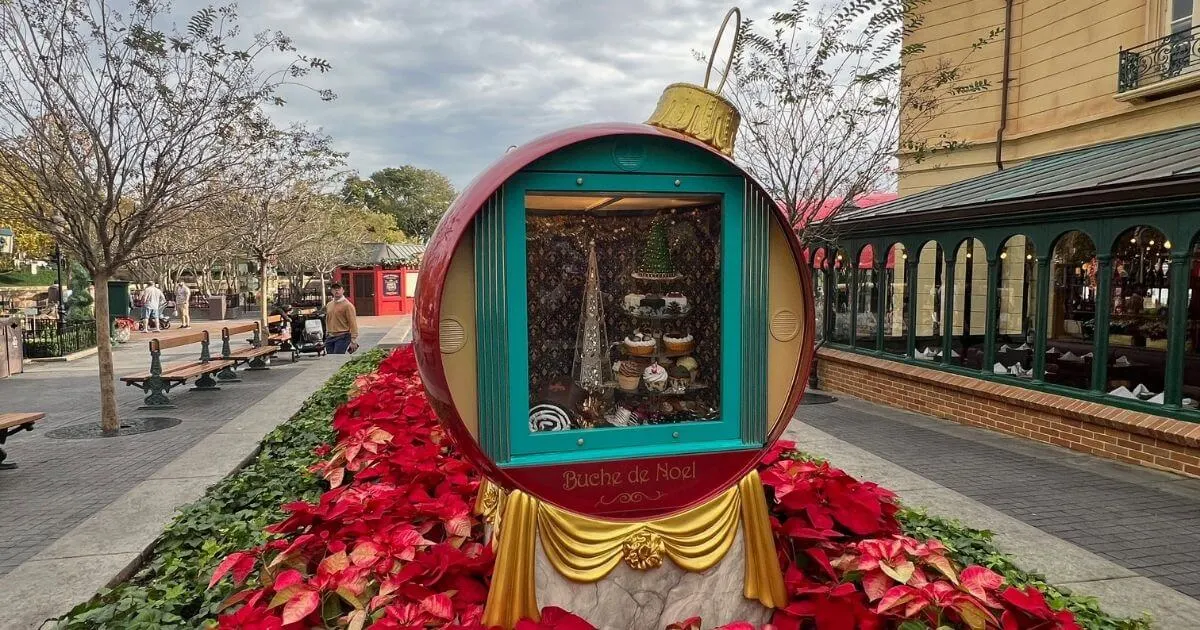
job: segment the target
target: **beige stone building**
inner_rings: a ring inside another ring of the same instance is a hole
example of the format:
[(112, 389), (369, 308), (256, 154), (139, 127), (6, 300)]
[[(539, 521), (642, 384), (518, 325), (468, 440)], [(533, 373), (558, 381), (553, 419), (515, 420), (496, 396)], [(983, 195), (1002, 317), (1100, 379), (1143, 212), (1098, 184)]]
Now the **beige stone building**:
[(908, 117), (905, 128), (919, 127), (937, 143), (947, 134), (970, 145), (919, 163), (902, 159), (898, 200), (839, 214), (840, 239), (812, 257), (818, 287), (815, 303), (826, 329), (817, 366), (821, 388), (1102, 456), (1200, 477), (1200, 130), (1200, 0), (929, 0), (907, 43), (923, 43), (922, 58), (905, 60), (908, 83), (966, 60), (966, 80), (988, 79), (991, 89), (928, 118)]
[[(942, 112), (922, 129), (925, 134), (949, 133), (971, 146), (918, 163), (903, 159), (898, 189), (901, 197), (1019, 164), (1029, 159), (1066, 150), (1200, 123), (1200, 0), (931, 0), (920, 8), (924, 21), (905, 43), (923, 43), (927, 49), (906, 70), (923, 68), (940, 60), (966, 61), (969, 77), (987, 79), (992, 87), (971, 100)], [(972, 52), (972, 44), (998, 29), (1005, 29), (985, 46)]]

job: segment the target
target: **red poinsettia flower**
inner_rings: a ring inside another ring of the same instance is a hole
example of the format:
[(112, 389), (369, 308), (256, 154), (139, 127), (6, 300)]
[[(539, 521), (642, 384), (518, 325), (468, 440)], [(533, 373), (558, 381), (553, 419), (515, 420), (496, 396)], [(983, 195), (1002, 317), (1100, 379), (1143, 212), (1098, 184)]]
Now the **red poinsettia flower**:
[[(286, 504), (286, 519), (267, 530), (281, 536), (257, 548), (230, 554), (214, 571), (212, 586), (229, 574), (239, 586), (259, 572), (253, 583), (266, 586), (241, 590), (222, 603), (219, 627), (279, 630), (338, 620), (339, 627), (405, 630), (420, 628), (480, 630), (494, 562), (493, 551), (482, 538), (483, 525), (471, 510), (481, 479), (440, 426), (425, 396), (411, 349), (399, 350), (386, 359), (375, 373), (355, 379), (354, 396), (333, 413), (337, 442), (314, 451), (323, 459), (311, 469), (331, 486), (317, 501)], [(1037, 590), (1003, 589), (1003, 578), (984, 567), (957, 568), (938, 540), (921, 541), (900, 535), (895, 494), (874, 484), (861, 482), (828, 464), (795, 460), (790, 442), (779, 441), (760, 460), (760, 477), (770, 490), (771, 518), (790, 601), (760, 630), (882, 630), (907, 620), (980, 630), (1070, 630), (1077, 627), (1070, 613), (1051, 610)], [(590, 623), (560, 608), (545, 608), (539, 621), (521, 620), (517, 630), (594, 630)], [(668, 626), (672, 630), (698, 630), (699, 617)], [(754, 630), (748, 622), (732, 622), (717, 630)]]
[(1068, 611), (1056, 611), (1050, 608), (1045, 599), (1044, 595), (1033, 586), (1028, 586), (1023, 589), (1012, 587), (1006, 589), (999, 595), (1004, 607), (1004, 611), (1000, 621), (1003, 630), (1080, 630), (1072, 614)]
[(513, 630), (596, 630), (596, 628), (576, 615), (557, 607), (546, 607), (541, 610), (541, 620), (537, 622), (527, 619), (520, 619)]

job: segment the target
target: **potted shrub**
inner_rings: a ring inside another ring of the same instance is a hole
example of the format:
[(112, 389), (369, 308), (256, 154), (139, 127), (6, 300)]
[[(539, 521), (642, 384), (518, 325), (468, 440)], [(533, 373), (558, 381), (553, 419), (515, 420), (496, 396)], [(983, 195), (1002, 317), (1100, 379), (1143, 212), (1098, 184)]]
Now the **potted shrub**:
[(1167, 346), (1167, 328), (1164, 322), (1160, 318), (1141, 324), (1141, 332), (1146, 340), (1146, 347), (1161, 350), (1166, 350)]

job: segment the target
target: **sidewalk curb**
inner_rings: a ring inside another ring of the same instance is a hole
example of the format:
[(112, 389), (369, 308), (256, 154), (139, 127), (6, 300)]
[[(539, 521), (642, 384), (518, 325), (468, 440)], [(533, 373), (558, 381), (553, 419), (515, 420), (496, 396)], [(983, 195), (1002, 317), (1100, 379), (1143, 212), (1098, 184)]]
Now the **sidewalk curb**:
[(391, 350), (407, 343), (411, 342), (412, 324), (411, 315), (391, 328), (378, 343), (377, 347), (387, 350)]
[(1200, 623), (1200, 602), (1179, 592), (983, 504), (900, 466), (794, 418), (783, 437), (794, 441), (801, 451), (824, 458), (856, 478), (875, 482), (897, 493), (904, 505), (923, 508), (930, 514), (959, 521), (973, 528), (993, 531), (995, 544), (1022, 568), (1042, 574), (1049, 583), (1074, 593), (1097, 597), (1103, 610), (1111, 614), (1135, 617), (1147, 611), (1152, 615), (1154, 628), (1168, 629), (1197, 627)]
[(312, 391), (321, 386), (351, 355), (330, 355), (306, 366), (300, 373), (209, 435), (34, 556), (0, 578), (0, 610), (5, 610), (4, 628), (51, 628), (57, 625), (49, 622), (100, 591), (131, 577), (143, 564), (178, 508), (200, 498), (209, 487), (244, 467), (258, 453), (263, 436), (296, 413)]
[(59, 357), (52, 357), (34, 358), (24, 359), (28, 363), (48, 363), (69, 362), (95, 355), (98, 351), (98, 347), (94, 347)]

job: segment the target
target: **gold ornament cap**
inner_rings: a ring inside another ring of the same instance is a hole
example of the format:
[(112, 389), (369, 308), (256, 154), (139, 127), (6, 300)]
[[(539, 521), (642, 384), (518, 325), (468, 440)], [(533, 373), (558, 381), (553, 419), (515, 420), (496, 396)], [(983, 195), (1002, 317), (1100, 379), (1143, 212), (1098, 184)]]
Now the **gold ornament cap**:
[(703, 87), (687, 83), (670, 84), (664, 91), (654, 112), (645, 123), (650, 125), (678, 132), (700, 141), (728, 156), (732, 156), (737, 132), (741, 117), (735, 106), (720, 94), (726, 80), (732, 61), (732, 52), (716, 91), (708, 89), (709, 81), (717, 49), (730, 18), (737, 15), (734, 38), (734, 48), (740, 35), (741, 16), (739, 8), (733, 7), (725, 16), (710, 54)]

